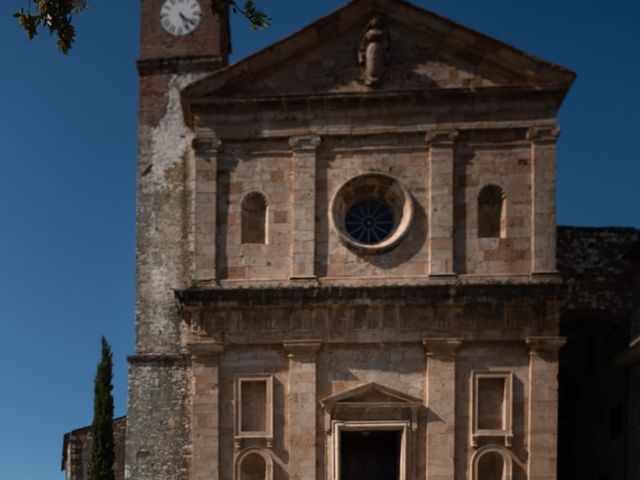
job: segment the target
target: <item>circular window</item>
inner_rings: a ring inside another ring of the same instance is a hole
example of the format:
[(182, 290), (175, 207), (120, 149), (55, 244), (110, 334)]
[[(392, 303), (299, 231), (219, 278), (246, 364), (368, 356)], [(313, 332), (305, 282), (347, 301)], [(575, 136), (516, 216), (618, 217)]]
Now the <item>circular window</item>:
[(363, 253), (379, 253), (387, 251), (395, 246), (407, 232), (413, 216), (413, 209), (411, 196), (398, 180), (390, 176), (377, 173), (371, 173), (355, 177), (342, 184), (332, 199), (330, 209), (330, 220), (341, 241), (347, 246)]
[(351, 238), (359, 242), (367, 244), (375, 244), (387, 238), (393, 230), (394, 222), (394, 218), (391, 209), (385, 202), (377, 200), (366, 200), (355, 204), (348, 210), (345, 220), (345, 227), (346, 231)]

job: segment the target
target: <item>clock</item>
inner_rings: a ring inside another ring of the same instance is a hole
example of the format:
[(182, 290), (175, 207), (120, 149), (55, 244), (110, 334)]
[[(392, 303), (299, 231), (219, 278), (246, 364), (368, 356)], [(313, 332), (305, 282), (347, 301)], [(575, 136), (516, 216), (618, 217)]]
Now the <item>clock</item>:
[(163, 27), (168, 33), (177, 36), (181, 36), (186, 35), (194, 31), (199, 24), (201, 20), (202, 13), (201, 8), (197, 0), (166, 0), (161, 8), (160, 15), (160, 20)]

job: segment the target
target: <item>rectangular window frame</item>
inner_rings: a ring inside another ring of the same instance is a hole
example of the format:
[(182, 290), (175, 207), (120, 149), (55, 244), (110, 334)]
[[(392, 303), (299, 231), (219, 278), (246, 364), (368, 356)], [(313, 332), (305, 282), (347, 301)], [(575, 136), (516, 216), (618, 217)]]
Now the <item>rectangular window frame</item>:
[[(472, 400), (471, 409), (471, 445), (477, 448), (479, 438), (484, 437), (504, 437), (505, 446), (511, 446), (513, 438), (513, 372), (509, 371), (473, 371), (471, 379), (471, 396)], [(480, 399), (479, 400), (480, 382), (485, 379), (501, 379), (504, 381), (503, 404), (503, 428), (499, 429), (481, 429), (479, 426), (479, 411)]]
[[(273, 440), (273, 375), (269, 374), (252, 374), (250, 375), (237, 375), (234, 377), (235, 389), (234, 399), (235, 413), (235, 438), (236, 446), (239, 446), (242, 439), (266, 439), (269, 447)], [(265, 425), (266, 429), (261, 431), (248, 431), (242, 429), (242, 399), (243, 383), (258, 382), (265, 383), (266, 394), (265, 405)]]

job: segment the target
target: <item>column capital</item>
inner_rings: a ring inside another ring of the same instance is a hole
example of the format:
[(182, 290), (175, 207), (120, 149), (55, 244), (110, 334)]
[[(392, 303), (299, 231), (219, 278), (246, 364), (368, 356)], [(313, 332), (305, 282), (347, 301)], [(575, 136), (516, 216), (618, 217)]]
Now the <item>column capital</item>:
[(309, 340), (292, 340), (283, 342), (283, 346), (288, 352), (288, 358), (294, 358), (315, 359), (317, 353), (322, 345), (322, 341), (318, 339), (311, 339)]
[(224, 345), (220, 343), (208, 342), (204, 343), (192, 343), (188, 344), (188, 348), (190, 353), (191, 353), (192, 359), (213, 359), (219, 357), (224, 351)]
[(218, 153), (219, 149), (223, 142), (218, 138), (212, 135), (197, 135), (192, 141), (192, 148), (197, 154)]
[(425, 136), (425, 140), (428, 145), (433, 146), (440, 146), (442, 147), (453, 146), (459, 134), (458, 129), (441, 129), (437, 130), (431, 130), (426, 132)]
[(525, 341), (529, 349), (529, 355), (540, 355), (546, 353), (556, 353), (566, 342), (566, 337), (546, 336), (532, 336), (526, 337)]
[(422, 340), (423, 347), (424, 347), (426, 356), (455, 356), (462, 343), (462, 338), (430, 337)]
[(301, 135), (299, 136), (294, 136), (289, 138), (289, 144), (294, 152), (305, 152), (310, 153), (315, 152), (316, 148), (320, 145), (321, 141), (321, 137), (317, 135)]
[(533, 143), (555, 143), (560, 135), (560, 129), (557, 125), (553, 124), (554, 125), (531, 126), (527, 131), (527, 139)]

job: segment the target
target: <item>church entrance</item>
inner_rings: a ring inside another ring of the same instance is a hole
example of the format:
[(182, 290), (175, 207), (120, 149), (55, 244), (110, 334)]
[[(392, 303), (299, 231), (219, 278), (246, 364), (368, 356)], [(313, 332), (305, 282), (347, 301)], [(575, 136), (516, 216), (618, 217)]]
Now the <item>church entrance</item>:
[(360, 431), (340, 431), (340, 480), (400, 480), (400, 461), (402, 432), (398, 430), (364, 430)]

